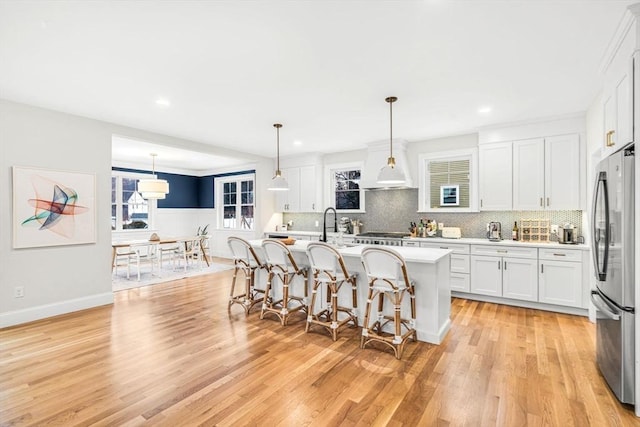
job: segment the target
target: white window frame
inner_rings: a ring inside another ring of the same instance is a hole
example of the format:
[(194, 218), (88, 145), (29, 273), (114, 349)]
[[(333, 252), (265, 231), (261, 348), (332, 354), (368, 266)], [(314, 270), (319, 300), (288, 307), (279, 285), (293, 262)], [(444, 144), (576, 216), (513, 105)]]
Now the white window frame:
[[(470, 148), (443, 152), (423, 153), (419, 154), (418, 158), (419, 172), (419, 197), (418, 212), (440, 212), (442, 213), (479, 212), (478, 196), (479, 192), (478, 153), (478, 148)], [(449, 207), (431, 208), (430, 203), (431, 196), (430, 191), (430, 178), (428, 165), (432, 161), (455, 161), (458, 160), (469, 160), (469, 177), (470, 181), (469, 188), (470, 193), (469, 198), (469, 208)]]
[[(324, 178), (325, 186), (328, 190), (325, 197), (325, 206), (330, 206), (335, 207), (335, 172), (343, 170), (354, 170), (359, 169), (361, 172), (361, 178), (364, 171), (364, 162), (360, 161), (355, 162), (339, 163), (325, 165), (324, 172)], [(365, 206), (365, 190), (361, 187), (359, 191), (360, 193), (360, 209), (335, 209), (340, 213), (366, 213)]]
[[(122, 179), (125, 178), (138, 180), (143, 179), (148, 179), (156, 176), (151, 174), (140, 173), (112, 170), (111, 176), (116, 178), (116, 225), (112, 232), (121, 233), (138, 233), (142, 231), (146, 232), (155, 230), (156, 226), (157, 200), (153, 199), (147, 199), (148, 213), (148, 228), (144, 229), (123, 229), (122, 208), (123, 204), (122, 199), (122, 194), (123, 190)], [(110, 210), (112, 206), (112, 203), (110, 203)]]
[[(256, 180), (255, 173), (247, 173), (249, 174), (244, 174), (216, 177), (215, 179), (217, 228), (218, 230), (233, 231), (255, 231), (256, 227), (257, 212), (256, 205)], [(239, 226), (241, 215), (241, 181), (247, 181), (249, 180), (253, 181), (253, 222), (251, 229), (242, 228), (237, 226), (234, 228), (226, 228), (223, 226), (224, 222), (224, 212), (223, 187), (225, 183), (237, 182), (236, 218), (239, 220), (237, 222)]]

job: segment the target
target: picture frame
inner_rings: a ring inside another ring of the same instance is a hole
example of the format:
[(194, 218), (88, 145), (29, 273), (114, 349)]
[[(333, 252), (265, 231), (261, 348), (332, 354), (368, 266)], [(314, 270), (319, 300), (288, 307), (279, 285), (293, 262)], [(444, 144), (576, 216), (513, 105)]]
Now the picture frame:
[(459, 185), (441, 185), (440, 188), (440, 206), (445, 207), (456, 206), (460, 206), (460, 201), (459, 197), (460, 193), (459, 189)]
[(13, 208), (13, 248), (25, 248), (96, 243), (96, 179), (95, 174), (44, 169), (28, 167), (13, 166), (12, 170)]

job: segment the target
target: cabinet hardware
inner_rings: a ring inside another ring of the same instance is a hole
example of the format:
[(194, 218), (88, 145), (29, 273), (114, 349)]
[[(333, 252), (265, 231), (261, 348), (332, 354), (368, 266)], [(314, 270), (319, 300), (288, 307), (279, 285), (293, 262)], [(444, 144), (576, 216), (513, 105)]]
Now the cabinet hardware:
[(481, 199), (480, 202), (480, 207), (483, 207), (483, 199)]
[(508, 262), (504, 261), (504, 269), (506, 272), (507, 268), (507, 263)]
[(550, 203), (550, 199), (548, 196), (546, 202), (547, 207), (549, 207)]
[(566, 256), (566, 254), (560, 253), (553, 253), (554, 256)]
[(508, 253), (508, 250), (497, 250), (498, 253)]
[(498, 261), (498, 270), (501, 270), (501, 261)]
[(312, 209), (314, 212), (316, 208), (315, 207), (315, 203), (313, 203), (312, 205)]
[(615, 134), (615, 130), (611, 130), (606, 133), (606, 146), (609, 147), (614, 146), (615, 144), (615, 142), (613, 140), (613, 135)]
[(540, 199), (540, 206), (543, 207), (544, 207), (543, 200), (542, 196)]
[(544, 273), (544, 264), (541, 264), (541, 273)]

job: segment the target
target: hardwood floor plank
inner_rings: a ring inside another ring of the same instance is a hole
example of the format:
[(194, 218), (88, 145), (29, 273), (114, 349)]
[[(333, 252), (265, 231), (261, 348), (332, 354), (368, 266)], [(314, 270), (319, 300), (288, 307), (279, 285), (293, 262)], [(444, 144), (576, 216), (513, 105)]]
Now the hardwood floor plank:
[(115, 293), (115, 304), (0, 330), (0, 426), (78, 425), (117, 426), (161, 425), (281, 425), (340, 426), (363, 425), (414, 426), (452, 425), (509, 426), (515, 425), (620, 426), (640, 425), (631, 407), (618, 403), (602, 378), (595, 362), (595, 327), (586, 318), (459, 299), (452, 299), (452, 328), (442, 345), (408, 342), (401, 361), (385, 348), (359, 349), (360, 331), (355, 328), (342, 329), (336, 343), (320, 327), (304, 333), (304, 317), (294, 318), (286, 328), (271, 319), (260, 320), (257, 309), (247, 317), (242, 313), (227, 313), (227, 300), (232, 273), (228, 271)]

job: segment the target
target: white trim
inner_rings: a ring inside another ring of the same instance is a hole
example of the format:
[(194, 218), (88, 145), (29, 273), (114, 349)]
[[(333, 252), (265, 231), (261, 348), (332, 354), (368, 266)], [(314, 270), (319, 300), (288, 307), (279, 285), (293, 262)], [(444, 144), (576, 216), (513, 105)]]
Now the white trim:
[(114, 304), (114, 294), (111, 292), (103, 293), (49, 304), (1, 313), (0, 314), (0, 328), (18, 325), (25, 323), (50, 317), (110, 304)]
[[(254, 171), (253, 173), (249, 173), (234, 175), (214, 177), (216, 221), (216, 225), (215, 229), (219, 231), (255, 231), (256, 225), (256, 219), (258, 216), (256, 200), (257, 196), (256, 174)], [(226, 228), (222, 227), (224, 219), (223, 188), (223, 184), (231, 182), (236, 182), (239, 184), (237, 188), (236, 212), (238, 222), (240, 217), (241, 191), (240, 181), (249, 181), (250, 179), (253, 183), (253, 219), (254, 221), (252, 230), (237, 227), (235, 228)]]
[[(479, 212), (478, 202), (479, 182), (479, 178), (478, 147), (472, 148), (430, 153), (420, 153), (418, 156), (419, 179), (418, 186), (419, 191), (418, 212), (458, 213)], [(469, 208), (456, 208), (448, 207), (435, 209), (430, 207), (428, 202), (430, 199), (430, 186), (427, 182), (427, 166), (428, 162), (441, 159), (453, 160), (460, 159), (470, 159), (470, 187)]]
[[(335, 186), (333, 180), (332, 172), (338, 170), (359, 169), (361, 173), (361, 181), (362, 183), (362, 178), (365, 165), (364, 161), (352, 161), (352, 162), (325, 164), (324, 168), (324, 188), (328, 189), (324, 197), (324, 206), (335, 206)], [(340, 213), (366, 213), (365, 208), (365, 190), (360, 183), (360, 209), (335, 209)]]

